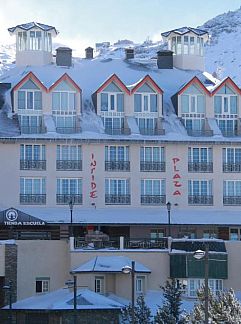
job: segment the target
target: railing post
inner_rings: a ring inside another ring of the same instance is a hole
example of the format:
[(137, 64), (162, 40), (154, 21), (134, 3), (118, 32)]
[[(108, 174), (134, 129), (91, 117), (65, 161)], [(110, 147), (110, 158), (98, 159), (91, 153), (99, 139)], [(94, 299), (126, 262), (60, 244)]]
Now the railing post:
[(120, 236), (120, 250), (123, 250), (124, 248), (124, 237), (122, 236)]
[(74, 251), (75, 249), (74, 244), (74, 240), (75, 238), (74, 237), (70, 237), (69, 239), (69, 243), (70, 251)]

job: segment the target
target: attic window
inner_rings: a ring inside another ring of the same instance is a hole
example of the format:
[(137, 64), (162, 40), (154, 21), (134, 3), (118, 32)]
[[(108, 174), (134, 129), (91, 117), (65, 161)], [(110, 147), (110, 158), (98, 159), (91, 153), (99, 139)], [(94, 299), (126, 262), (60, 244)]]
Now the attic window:
[(26, 50), (27, 48), (27, 32), (19, 32), (18, 35), (18, 50), (21, 51)]
[(42, 36), (41, 31), (30, 31), (30, 50), (41, 50), (42, 48)]

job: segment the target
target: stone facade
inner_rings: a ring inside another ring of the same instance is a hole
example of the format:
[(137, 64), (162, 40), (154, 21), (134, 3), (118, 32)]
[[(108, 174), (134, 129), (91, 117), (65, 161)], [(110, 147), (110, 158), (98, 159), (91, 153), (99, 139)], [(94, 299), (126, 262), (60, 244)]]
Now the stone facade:
[[(12, 284), (12, 303), (16, 302), (17, 298), (17, 245), (15, 244), (6, 244), (5, 247), (5, 285), (8, 285), (10, 281)], [(5, 293), (5, 305), (9, 304), (9, 293), (7, 290)]]

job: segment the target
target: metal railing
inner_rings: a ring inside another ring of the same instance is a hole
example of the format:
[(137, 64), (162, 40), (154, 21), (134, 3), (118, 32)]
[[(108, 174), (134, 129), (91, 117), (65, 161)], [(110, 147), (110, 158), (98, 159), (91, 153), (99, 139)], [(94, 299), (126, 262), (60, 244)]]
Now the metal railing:
[(158, 162), (150, 161), (152, 162), (146, 161), (140, 161), (140, 171), (147, 171), (154, 172), (156, 171), (165, 172), (165, 166), (166, 166), (165, 162)]
[(140, 134), (143, 135), (151, 135), (149, 136), (158, 135), (163, 135), (165, 134), (165, 130), (161, 128), (139, 128)]
[(106, 195), (105, 196), (105, 204), (116, 205), (129, 205), (131, 202), (131, 196), (129, 195), (118, 195), (108, 194)]
[(223, 199), (223, 204), (226, 205), (241, 205), (241, 196), (224, 196)]
[(59, 204), (69, 204), (69, 203), (71, 200), (74, 201), (74, 204), (82, 204), (82, 194), (57, 194), (56, 197), (56, 203)]
[(105, 171), (130, 171), (130, 161), (105, 161)]
[(151, 239), (147, 238), (125, 238), (124, 244), (124, 248), (127, 249), (166, 249), (168, 246), (168, 239), (166, 238)]
[(131, 133), (131, 132), (130, 128), (110, 128), (106, 127), (105, 129), (105, 133), (109, 135), (130, 135)]
[(80, 133), (81, 129), (80, 127), (56, 127), (56, 132), (62, 134), (67, 134)]
[(238, 129), (230, 130), (221, 129), (221, 132), (224, 137), (231, 137), (240, 136), (240, 134), (241, 136), (240, 131), (236, 130)]
[(213, 162), (188, 162), (188, 171), (191, 172), (213, 172)]
[(237, 172), (241, 172), (241, 162), (239, 163), (223, 163), (223, 172), (235, 172), (233, 173)]
[(213, 205), (213, 196), (211, 195), (189, 195), (188, 198), (188, 204), (191, 205)]
[(20, 170), (46, 170), (46, 160), (20, 160)]
[(46, 204), (46, 194), (20, 194), (20, 204), (40, 205)]
[(141, 195), (141, 204), (144, 205), (165, 205), (166, 203), (166, 195)]
[(57, 160), (56, 163), (56, 170), (67, 170), (65, 171), (71, 170), (75, 170), (82, 171), (82, 160)]
[(190, 136), (198, 137), (205, 136), (203, 137), (213, 136), (213, 130), (201, 130), (187, 129), (187, 134)]
[[(89, 250), (104, 249), (116, 250), (120, 249), (120, 238), (118, 237), (110, 237), (109, 240), (97, 240), (87, 241), (86, 242), (85, 237), (75, 237), (74, 242), (74, 248), (77, 249), (85, 249)], [(124, 238), (124, 249), (164, 249), (168, 248), (168, 239), (165, 237), (156, 239), (144, 238)]]
[(44, 133), (46, 132), (46, 128), (41, 126), (21, 126), (20, 129), (21, 133), (24, 134), (39, 134)]

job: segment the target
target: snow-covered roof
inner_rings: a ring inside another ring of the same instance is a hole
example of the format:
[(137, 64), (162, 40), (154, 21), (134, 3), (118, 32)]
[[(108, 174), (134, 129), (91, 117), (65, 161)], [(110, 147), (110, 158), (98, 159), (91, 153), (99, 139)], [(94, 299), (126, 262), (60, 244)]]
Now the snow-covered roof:
[[(168, 220), (166, 206), (153, 208), (143, 207), (137, 208), (129, 207), (92, 208), (84, 208), (75, 206), (73, 212), (73, 224), (98, 224), (119, 225), (134, 224), (153, 225), (168, 224)], [(217, 209), (193, 207), (189, 209), (182, 209), (173, 207), (171, 211), (171, 224), (181, 224), (186, 225), (190, 224), (195, 225), (241, 225), (241, 214), (240, 210), (221, 209)], [(50, 208), (46, 207), (27, 207), (19, 206), (19, 210), (49, 223), (70, 223), (69, 208), (68, 206), (62, 207), (54, 207)], [(2, 208), (3, 210), (7, 208)]]
[[(122, 272), (122, 268), (126, 266), (130, 266), (130, 268), (132, 264), (132, 260), (130, 258), (123, 256), (95, 256), (97, 257), (93, 258), (87, 262), (76, 268), (71, 271), (74, 273), (91, 272), (120, 273)], [(142, 264), (138, 262), (135, 262), (135, 272), (142, 273), (149, 273), (152, 271), (146, 267)]]
[(17, 25), (14, 27), (8, 28), (8, 30), (11, 34), (12, 33), (18, 28), (26, 31), (37, 27), (38, 28), (43, 29), (41, 30), (47, 31), (54, 30), (56, 34), (58, 34), (57, 29), (56, 31), (55, 27), (48, 25), (36, 22), (31, 22), (29, 23), (21, 24)]
[(161, 33), (162, 36), (167, 37), (172, 33), (175, 33), (179, 35), (183, 35), (187, 33), (192, 32), (197, 35), (200, 36), (205, 35), (203, 34), (207, 34), (209, 33), (205, 30), (200, 29), (196, 28), (188, 27), (183, 27), (175, 29), (165, 32)]
[[(20, 309), (24, 310), (62, 310), (73, 309), (73, 291), (71, 291), (67, 288), (61, 288), (61, 289), (48, 293), (35, 296), (21, 300), (15, 303), (13, 303), (12, 308), (16, 310)], [(81, 310), (94, 309), (121, 309), (124, 305), (120, 303), (104, 296), (96, 293), (87, 289), (77, 289), (77, 309)]]

